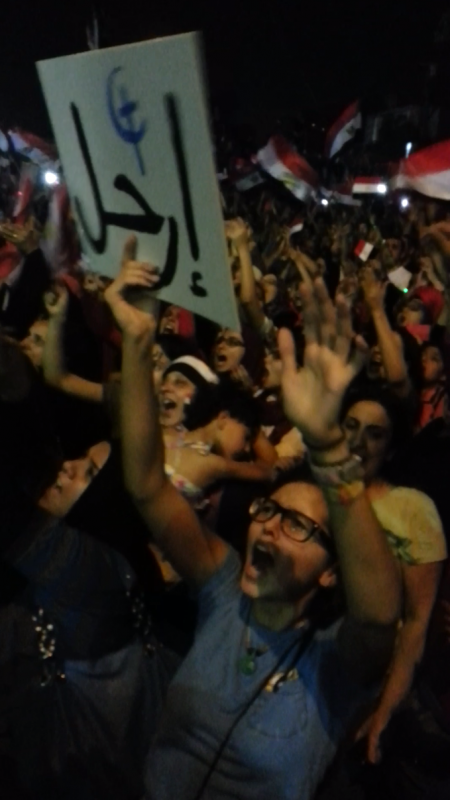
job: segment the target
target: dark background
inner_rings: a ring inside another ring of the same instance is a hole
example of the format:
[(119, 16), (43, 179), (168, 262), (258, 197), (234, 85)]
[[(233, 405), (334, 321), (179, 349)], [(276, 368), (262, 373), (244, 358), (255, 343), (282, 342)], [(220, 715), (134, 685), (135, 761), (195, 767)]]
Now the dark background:
[[(268, 130), (277, 118), (284, 115), (300, 115), (326, 128), (347, 104), (360, 96), (367, 110), (376, 110), (390, 105), (435, 100), (449, 104), (450, 18), (444, 18), (450, 3), (437, 0), (404, 0), (352, 2), (345, 0), (300, 2), (293, 0), (253, 3), (243, 0), (189, 0), (125, 0), (121, 2), (101, 0), (95, 4), (100, 23), (102, 45), (107, 46), (196, 29), (203, 30), (212, 104), (228, 122), (239, 125), (250, 122)], [(87, 50), (86, 26), (95, 5), (89, 1), (2, 0), (0, 11), (0, 124), (17, 125), (44, 136), (52, 136), (34, 65), (34, 61)], [(437, 77), (429, 79), (430, 62), (439, 65)]]

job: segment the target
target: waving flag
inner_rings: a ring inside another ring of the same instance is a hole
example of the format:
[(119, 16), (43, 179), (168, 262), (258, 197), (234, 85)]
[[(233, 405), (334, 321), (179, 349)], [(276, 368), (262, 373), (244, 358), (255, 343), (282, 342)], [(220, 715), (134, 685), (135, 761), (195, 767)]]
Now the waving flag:
[(450, 200), (450, 139), (418, 151), (400, 162), (397, 174), (389, 181), (392, 189), (410, 189), (437, 199)]
[(353, 194), (385, 194), (387, 190), (387, 186), (384, 182), (383, 178), (370, 176), (368, 177), (358, 177), (354, 179), (352, 190)]
[(314, 169), (296, 151), (282, 136), (277, 136), (271, 138), (266, 146), (257, 153), (257, 160), (263, 169), (276, 179), (282, 182), (288, 190), (292, 192), (299, 200), (305, 201), (314, 194), (319, 184), (318, 176)]
[(359, 257), (361, 261), (366, 262), (370, 256), (374, 248), (374, 245), (370, 243), (363, 240), (360, 240), (354, 249), (354, 254)]
[(328, 189), (324, 187), (321, 187), (321, 192), (330, 202), (357, 207), (361, 206), (361, 201), (353, 197), (352, 191), (353, 189), (353, 180), (348, 180), (347, 182), (337, 185), (332, 189)]
[(58, 155), (55, 147), (33, 134), (20, 129), (12, 129), (7, 131), (0, 131), (0, 150), (4, 152), (11, 152), (11, 148), (17, 154), (28, 159), (33, 163), (43, 167), (51, 167), (53, 163), (57, 161)]
[(362, 120), (358, 100), (346, 109), (334, 123), (327, 134), (325, 146), (325, 154), (331, 159), (341, 150), (343, 146), (354, 138), (356, 131), (362, 127)]

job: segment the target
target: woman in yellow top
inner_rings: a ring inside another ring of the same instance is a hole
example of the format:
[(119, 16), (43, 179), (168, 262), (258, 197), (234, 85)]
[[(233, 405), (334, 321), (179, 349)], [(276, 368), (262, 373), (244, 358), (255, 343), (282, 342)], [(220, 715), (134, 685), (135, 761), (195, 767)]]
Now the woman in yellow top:
[(433, 501), (425, 494), (415, 489), (392, 485), (385, 476), (385, 469), (391, 455), (399, 444), (407, 425), (404, 409), (396, 398), (386, 390), (371, 388), (348, 397), (344, 410), (343, 427), (351, 452), (361, 457), (367, 494), (379, 522), (386, 534), (391, 550), (399, 565), (403, 589), (403, 617), (389, 674), (375, 712), (361, 731), (361, 735), (368, 733), (367, 759), (373, 764), (380, 760), (380, 737), (393, 714), (407, 695), (412, 685), (416, 668), (422, 659), (429, 621), (440, 580), (443, 562), (448, 555), (440, 518)]

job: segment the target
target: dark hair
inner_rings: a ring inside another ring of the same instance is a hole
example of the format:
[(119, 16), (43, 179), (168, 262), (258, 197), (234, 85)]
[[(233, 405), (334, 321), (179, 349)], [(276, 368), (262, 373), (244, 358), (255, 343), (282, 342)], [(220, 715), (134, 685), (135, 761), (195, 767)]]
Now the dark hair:
[(167, 357), (171, 362), (181, 357), (189, 355), (196, 357), (200, 357), (195, 341), (188, 339), (177, 334), (159, 334), (156, 338), (156, 342), (161, 348)]
[(251, 394), (230, 381), (226, 381), (219, 386), (215, 385), (202, 386), (198, 388), (191, 403), (186, 409), (185, 420), (184, 424), (188, 430), (194, 430), (207, 424), (217, 417), (221, 412), (225, 412), (232, 418), (239, 421), (249, 429), (252, 439), (256, 437), (260, 426), (259, 406)]
[(253, 397), (251, 393), (230, 384), (221, 386), (218, 393), (218, 413), (225, 412), (232, 418), (240, 422), (250, 431), (253, 440), (258, 433), (261, 423), (258, 403)]
[(202, 385), (196, 387), (196, 391), (189, 405), (185, 405), (184, 426), (190, 431), (195, 430), (202, 427), (207, 424), (216, 416), (218, 400), (218, 386), (204, 382)]

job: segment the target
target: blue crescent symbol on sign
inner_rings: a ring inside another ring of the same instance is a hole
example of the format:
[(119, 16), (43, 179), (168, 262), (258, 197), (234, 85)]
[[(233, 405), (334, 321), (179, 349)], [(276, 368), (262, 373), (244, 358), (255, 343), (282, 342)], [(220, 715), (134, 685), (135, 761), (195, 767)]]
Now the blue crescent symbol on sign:
[(116, 67), (109, 75), (107, 83), (107, 98), (109, 115), (117, 135), (126, 143), (132, 145), (136, 148), (136, 155), (141, 173), (145, 175), (145, 171), (140, 152), (138, 146), (147, 131), (146, 122), (142, 121), (140, 125), (135, 127), (134, 117), (138, 109), (138, 102), (128, 99), (126, 89), (123, 85), (120, 90), (120, 103), (116, 106), (114, 100), (114, 96), (115, 80), (117, 76), (123, 69), (122, 67)]

